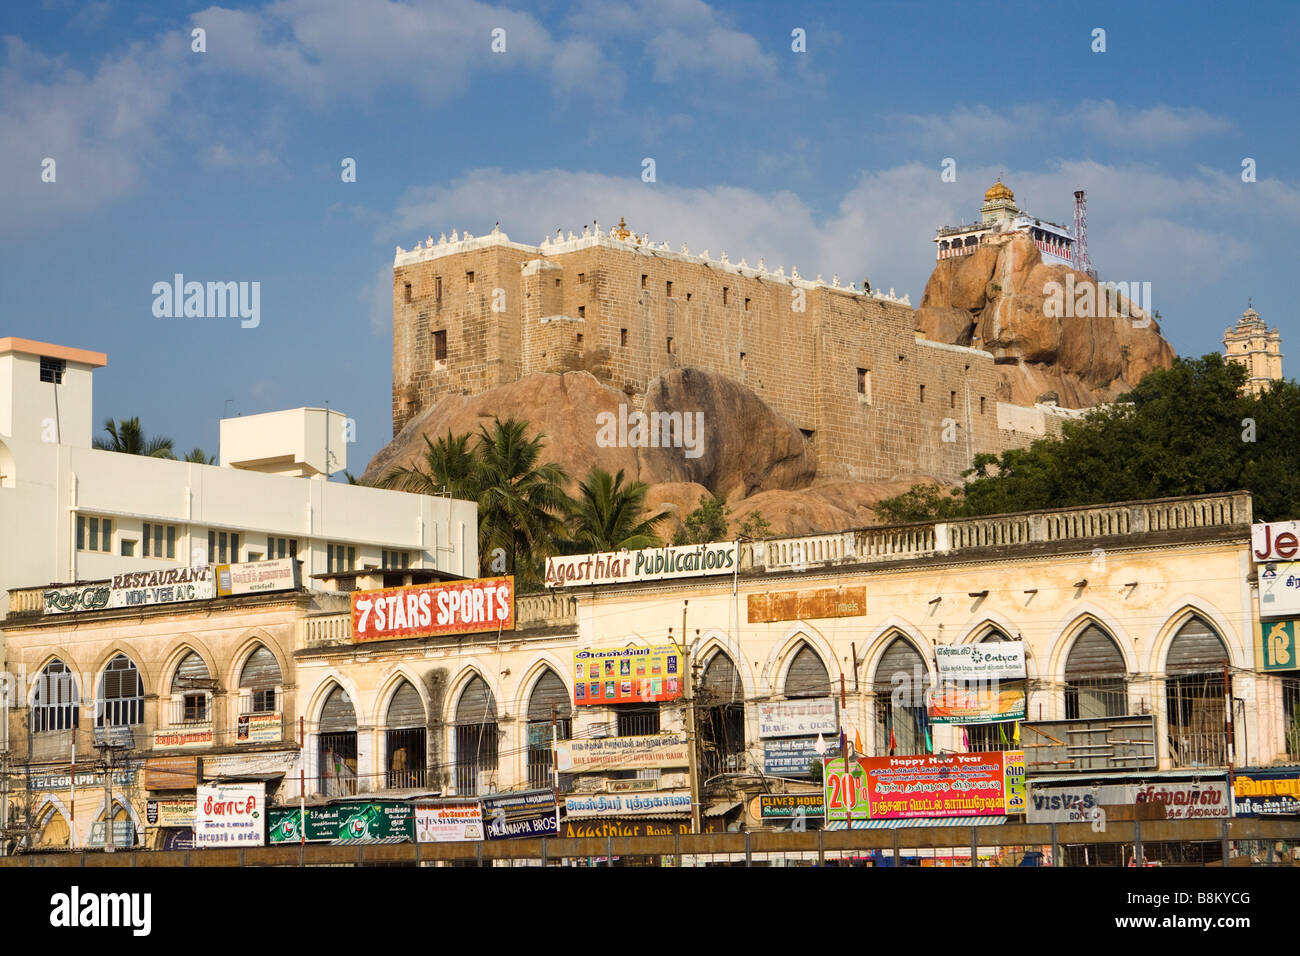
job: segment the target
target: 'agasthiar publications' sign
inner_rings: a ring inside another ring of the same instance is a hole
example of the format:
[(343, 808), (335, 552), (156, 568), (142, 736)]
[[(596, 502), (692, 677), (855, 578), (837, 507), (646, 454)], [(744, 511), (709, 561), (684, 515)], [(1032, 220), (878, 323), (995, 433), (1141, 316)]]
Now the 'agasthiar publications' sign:
[(577, 556), (551, 557), (547, 559), (545, 582), (547, 587), (597, 585), (734, 573), (737, 567), (738, 547), (735, 542), (647, 549), (638, 551), (609, 552)]
[(508, 576), (431, 585), (419, 585), (353, 592), (351, 602), (353, 642), (361, 642), (423, 636), (449, 635), (514, 628), (514, 578)]
[(760, 738), (814, 736), (818, 734), (838, 737), (839, 727), (836, 716), (836, 704), (832, 697), (809, 699), (796, 699), (758, 704)]
[(587, 739), (565, 741), (557, 743), (558, 772), (575, 774), (685, 766), (689, 764), (687, 739), (684, 734), (650, 735)]

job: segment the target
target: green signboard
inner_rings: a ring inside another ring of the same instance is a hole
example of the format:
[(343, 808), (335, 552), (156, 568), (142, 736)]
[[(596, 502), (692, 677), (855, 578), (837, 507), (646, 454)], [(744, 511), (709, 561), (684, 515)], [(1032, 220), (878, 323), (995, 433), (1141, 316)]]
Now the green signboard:
[(825, 817), (827, 821), (845, 821), (852, 817), (865, 820), (870, 814), (865, 771), (856, 759), (851, 759), (847, 768), (843, 757), (835, 757), (824, 761), (824, 794)]
[[(306, 812), (306, 842), (335, 842), (343, 840), (386, 840), (399, 837), (414, 843), (414, 808), (411, 804), (387, 801), (376, 801), (339, 804), (322, 807), (307, 807)], [(302, 838), (300, 831), (301, 818), (300, 809), (289, 807), (273, 807), (268, 810), (268, 842), (272, 844), (301, 842)]]
[(1264, 671), (1283, 671), (1300, 669), (1300, 661), (1297, 656), (1297, 627), (1300, 622), (1293, 620), (1260, 622), (1260, 669)]

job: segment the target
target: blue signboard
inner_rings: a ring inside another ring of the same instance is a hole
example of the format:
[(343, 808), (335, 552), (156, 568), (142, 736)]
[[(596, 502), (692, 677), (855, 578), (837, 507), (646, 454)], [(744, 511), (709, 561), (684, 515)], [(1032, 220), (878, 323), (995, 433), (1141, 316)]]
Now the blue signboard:
[[(811, 763), (820, 759), (815, 749), (817, 741), (816, 737), (770, 739), (764, 743), (764, 773), (771, 775), (789, 777), (811, 777)], [(826, 741), (828, 752), (836, 752), (837, 740)]]
[(1300, 815), (1300, 769), (1292, 767), (1284, 769), (1243, 768), (1232, 775), (1232, 790), (1235, 816)]
[(483, 818), (488, 839), (526, 838), (558, 835), (555, 794), (551, 789), (522, 792), (517, 794), (501, 794), (482, 798)]

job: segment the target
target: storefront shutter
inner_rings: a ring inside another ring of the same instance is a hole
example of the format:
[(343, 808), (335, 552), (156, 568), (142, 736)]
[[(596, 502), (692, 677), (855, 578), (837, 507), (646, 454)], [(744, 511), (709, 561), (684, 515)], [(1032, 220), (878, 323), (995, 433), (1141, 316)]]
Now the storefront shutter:
[(414, 687), (408, 682), (404, 681), (391, 700), (388, 709), (386, 724), (388, 729), (412, 728), (423, 728), (427, 724), (423, 703)]
[(717, 703), (744, 700), (743, 688), (737, 670), (730, 658), (724, 653), (718, 652), (709, 662), (704, 671), (701, 683), (701, 696), (707, 698), (710, 703)]
[(562, 720), (571, 716), (572, 706), (568, 690), (559, 676), (553, 671), (548, 669), (539, 679), (534, 687), (529, 700), (528, 717), (529, 721), (550, 721), (552, 717), (552, 707), (556, 708), (557, 717)]
[(1216, 633), (1201, 619), (1193, 618), (1180, 629), (1170, 648), (1165, 669), (1169, 675), (1209, 672), (1221, 672), (1227, 657), (1226, 647)]
[(876, 667), (874, 683), (878, 692), (894, 688), (893, 675), (900, 673), (907, 675), (907, 686), (909, 686), (919, 672), (921, 682), (925, 682), (928, 672), (921, 655), (910, 642), (900, 636), (889, 645)]
[(355, 731), (357, 726), (353, 705), (345, 691), (337, 686), (327, 698), (318, 723), (318, 732), (323, 733), (343, 733)]
[(171, 693), (180, 693), (194, 688), (187, 681), (210, 679), (208, 668), (201, 656), (192, 650), (181, 662), (173, 678), (171, 689)]
[(264, 646), (259, 646), (247, 660), (241, 672), (240, 688), (260, 688), (273, 687), (281, 683), (281, 673), (276, 657)]
[(1098, 626), (1091, 624), (1075, 642), (1068, 656), (1064, 670), (1065, 680), (1082, 680), (1113, 677), (1124, 677), (1126, 673), (1124, 662), (1118, 647), (1110, 636)]
[(825, 665), (811, 647), (803, 645), (794, 658), (787, 673), (784, 689), (785, 697), (824, 697), (831, 693), (829, 678)]
[(496, 709), (495, 702), (490, 690), (482, 678), (475, 676), (461, 694), (457, 707), (456, 720), (457, 724), (471, 724), (496, 723)]

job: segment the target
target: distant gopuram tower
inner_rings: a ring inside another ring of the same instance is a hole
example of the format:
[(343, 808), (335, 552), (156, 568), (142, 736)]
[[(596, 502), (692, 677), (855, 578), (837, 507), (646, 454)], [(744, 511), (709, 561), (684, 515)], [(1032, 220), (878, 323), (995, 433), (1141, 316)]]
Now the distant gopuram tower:
[(1282, 354), (1280, 350), (1280, 332), (1275, 328), (1270, 330), (1261, 319), (1258, 312), (1249, 306), (1234, 327), (1226, 331), (1223, 340), (1227, 359), (1246, 365), (1248, 376), (1245, 388), (1255, 395), (1264, 391), (1270, 382), (1282, 380)]

